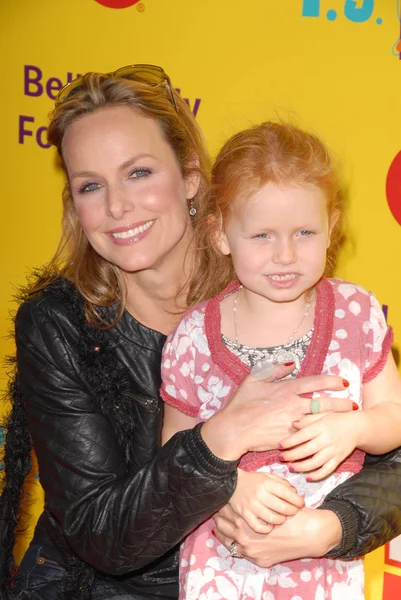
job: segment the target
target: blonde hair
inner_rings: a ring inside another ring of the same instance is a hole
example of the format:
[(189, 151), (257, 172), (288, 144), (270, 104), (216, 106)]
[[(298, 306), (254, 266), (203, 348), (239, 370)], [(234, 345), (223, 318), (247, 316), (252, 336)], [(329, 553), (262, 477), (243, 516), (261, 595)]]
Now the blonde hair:
[[(210, 171), (210, 161), (201, 132), (189, 107), (183, 99), (173, 90), (177, 111), (173, 106), (169, 97), (168, 91), (164, 85), (153, 86), (145, 83), (98, 73), (88, 73), (82, 78), (82, 82), (67, 99), (58, 104), (52, 114), (48, 132), (48, 140), (56, 148), (64, 170), (62, 147), (63, 138), (69, 125), (81, 118), (105, 107), (127, 106), (140, 113), (155, 120), (159, 125), (164, 136), (174, 153), (184, 178), (196, 171), (200, 174), (200, 184), (196, 195), (192, 201), (196, 208), (200, 207), (209, 185)], [(85, 312), (87, 320), (92, 324), (102, 328), (114, 325), (120, 318), (125, 308), (127, 292), (124, 276), (120, 269), (100, 256), (89, 243), (77, 217), (70, 188), (67, 180), (63, 194), (62, 236), (55, 254), (45, 269), (41, 281), (31, 288), (31, 292), (38, 291), (62, 275), (73, 283), (85, 299)], [(100, 317), (97, 307), (110, 306), (117, 300), (120, 302), (117, 316), (113, 323), (104, 323)], [(205, 262), (205, 258), (198, 255), (201, 262)], [(209, 253), (208, 248), (199, 254)], [(196, 264), (192, 267), (197, 272)]]
[[(204, 297), (212, 297), (222, 290), (235, 276), (231, 259), (222, 255), (216, 245), (216, 236), (229, 217), (237, 200), (243, 201), (268, 182), (279, 184), (315, 185), (326, 194), (329, 218), (336, 213), (340, 218), (342, 214), (342, 204), (339, 177), (328, 150), (319, 138), (290, 124), (266, 122), (235, 134), (227, 141), (219, 153), (212, 170), (212, 184), (195, 228), (195, 242), (197, 248), (210, 248), (207, 258), (208, 263), (201, 264), (197, 286), (192, 292), (196, 297), (202, 289)], [(341, 238), (341, 220), (339, 217), (332, 231), (331, 242), (327, 257), (326, 273), (330, 272), (334, 265)]]

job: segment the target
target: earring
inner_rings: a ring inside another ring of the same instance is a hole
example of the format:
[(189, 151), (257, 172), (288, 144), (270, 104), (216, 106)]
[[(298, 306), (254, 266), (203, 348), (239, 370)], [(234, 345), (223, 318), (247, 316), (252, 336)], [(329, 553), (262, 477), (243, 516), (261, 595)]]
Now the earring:
[(191, 217), (194, 217), (196, 215), (197, 211), (194, 205), (194, 202), (192, 198), (189, 202), (189, 213)]

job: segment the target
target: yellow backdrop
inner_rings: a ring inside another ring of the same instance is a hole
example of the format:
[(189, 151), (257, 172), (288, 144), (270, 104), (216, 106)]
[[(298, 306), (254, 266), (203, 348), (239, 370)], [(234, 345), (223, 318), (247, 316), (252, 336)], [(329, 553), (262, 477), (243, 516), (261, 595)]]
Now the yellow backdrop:
[[(5, 210), (1, 238), (0, 352), (3, 356), (13, 351), (11, 340), (4, 339), (10, 326), (9, 311), (15, 307), (11, 299), (15, 286), (23, 282), (28, 270), (49, 260), (59, 237), (61, 178), (55, 167), (53, 151), (46, 148), (46, 122), (57, 89), (77, 74), (92, 70), (106, 72), (131, 63), (161, 64), (194, 111), (214, 154), (228, 135), (252, 123), (281, 116), (320, 133), (342, 162), (349, 194), (349, 236), (337, 268), (338, 275), (374, 290), (388, 310), (388, 320), (395, 327), (396, 350), (401, 340), (400, 278), (398, 258), (401, 247), (401, 118), (399, 107), (401, 81), (399, 1), (395, 0), (164, 0), (18, 0), (1, 0), (0, 9), (2, 32), (0, 41), (1, 87), (0, 103), (2, 204)], [(367, 557), (367, 599), (391, 599), (401, 596), (400, 541), (389, 546), (386, 560), (384, 548)], [(32, 492), (41, 497), (40, 486), (33, 476), (31, 482)], [(23, 539), (18, 548), (19, 556), (27, 543)], [(5, 386), (4, 371), (0, 385)]]

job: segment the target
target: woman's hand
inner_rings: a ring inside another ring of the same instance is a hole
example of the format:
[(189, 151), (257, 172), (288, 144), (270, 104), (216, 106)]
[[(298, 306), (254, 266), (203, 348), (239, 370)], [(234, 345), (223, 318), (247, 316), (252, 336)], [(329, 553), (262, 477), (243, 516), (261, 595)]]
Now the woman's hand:
[(283, 450), (280, 455), (280, 459), (290, 464), (291, 471), (300, 472), (308, 472), (308, 480), (315, 481), (325, 478), (334, 471), (341, 462), (351, 454), (358, 444), (360, 426), (358, 421), (361, 413), (331, 413), (311, 415), (306, 416), (292, 425), (299, 431), (286, 438), (279, 444), (279, 448)]
[(237, 543), (237, 549), (239, 553), (260, 567), (268, 568), (276, 564), (291, 560), (324, 556), (328, 552), (340, 545), (342, 537), (342, 530), (340, 521), (334, 511), (305, 508), (298, 511), (295, 516), (287, 518), (284, 524), (276, 527), (267, 535), (254, 532), (241, 517), (237, 516), (227, 504), (226, 506), (213, 516), (216, 524), (215, 532), (216, 536), (227, 549), (234, 539)]
[[(280, 381), (275, 381), (287, 375), (294, 369), (283, 365), (274, 365), (273, 374), (269, 373), (265, 380), (255, 379), (252, 375), (248, 375), (226, 406), (202, 425), (201, 434), (209, 449), (217, 456), (226, 460), (236, 460), (249, 451), (259, 451), (275, 449), (281, 441), (294, 431), (292, 423), (310, 412), (310, 398), (299, 398), (299, 394), (307, 394), (323, 390), (344, 390), (349, 384), (340, 377), (328, 375), (318, 375)], [(351, 411), (352, 400), (327, 397), (321, 397), (320, 402), (320, 411)]]
[(274, 525), (282, 524), (288, 516), (295, 515), (298, 510), (304, 506), (304, 502), (289, 482), (282, 478), (271, 474), (254, 472), (248, 472), (238, 469), (238, 479), (236, 489), (228, 504), (235, 514), (243, 518), (248, 526), (256, 532), (266, 534), (272, 530)]

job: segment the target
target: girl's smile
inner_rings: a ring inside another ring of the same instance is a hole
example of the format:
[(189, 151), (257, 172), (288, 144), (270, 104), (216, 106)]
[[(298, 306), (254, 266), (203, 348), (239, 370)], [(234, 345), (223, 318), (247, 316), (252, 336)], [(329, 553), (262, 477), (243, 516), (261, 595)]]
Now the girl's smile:
[(298, 185), (294, 183), (285, 185), (268, 182), (242, 203), (234, 207), (226, 223), (224, 231), (221, 235), (220, 248), (225, 255), (231, 254), (236, 275), (244, 287), (244, 292), (250, 301), (254, 294), (275, 303), (295, 301), (314, 286), (323, 275), (326, 263), (326, 253), (330, 243), (330, 234), (335, 221), (329, 219), (326, 196), (322, 190), (311, 184)]

